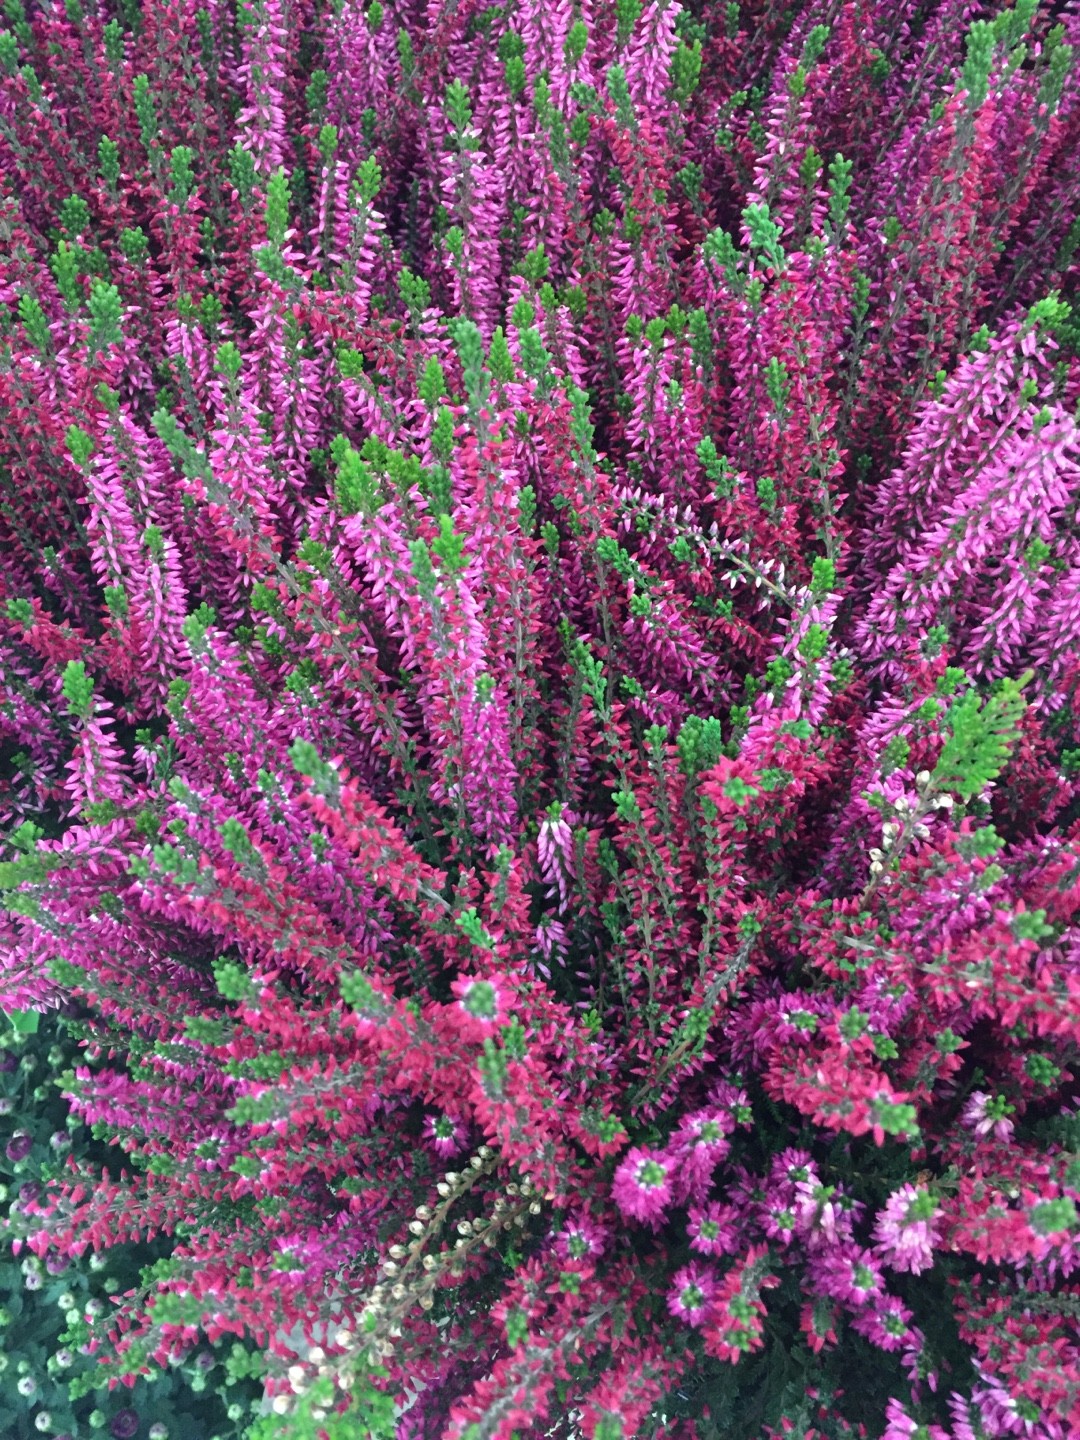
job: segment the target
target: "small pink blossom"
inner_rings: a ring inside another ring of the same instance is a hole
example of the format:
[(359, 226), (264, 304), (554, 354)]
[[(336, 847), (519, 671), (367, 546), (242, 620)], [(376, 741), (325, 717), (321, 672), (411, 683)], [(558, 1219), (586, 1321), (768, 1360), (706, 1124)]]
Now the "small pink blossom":
[(636, 1219), (654, 1228), (658, 1227), (671, 1201), (672, 1192), (671, 1185), (673, 1164), (670, 1158), (662, 1152), (635, 1146), (616, 1169), (612, 1190), (613, 1197), (621, 1212), (629, 1218)]
[(737, 1231), (737, 1212), (733, 1206), (711, 1202), (703, 1207), (691, 1207), (689, 1213), (689, 1225), (690, 1247), (699, 1253), (712, 1256), (729, 1255), (735, 1253), (738, 1244)]
[(887, 1265), (898, 1271), (917, 1274), (933, 1265), (933, 1249), (940, 1239), (934, 1221), (937, 1206), (928, 1192), (908, 1184), (894, 1192), (876, 1218), (874, 1230), (878, 1254)]
[(587, 1216), (579, 1214), (569, 1217), (556, 1237), (555, 1244), (558, 1253), (567, 1260), (583, 1260), (587, 1258), (596, 1258), (603, 1254), (608, 1244), (610, 1232)]
[(450, 1158), (460, 1153), (464, 1149), (466, 1140), (466, 1130), (460, 1121), (447, 1113), (424, 1117), (424, 1134), (440, 1158)]
[(998, 1141), (1007, 1142), (1013, 1134), (1014, 1122), (1006, 1116), (1014, 1107), (1007, 1105), (1002, 1097), (994, 1096), (982, 1091), (974, 1091), (964, 1107), (962, 1117), (963, 1123), (973, 1130), (976, 1136), (983, 1137), (992, 1134)]
[(715, 1281), (708, 1271), (696, 1264), (692, 1264), (677, 1271), (668, 1295), (667, 1303), (670, 1313), (693, 1327), (701, 1326), (708, 1313), (709, 1305), (715, 1291)]

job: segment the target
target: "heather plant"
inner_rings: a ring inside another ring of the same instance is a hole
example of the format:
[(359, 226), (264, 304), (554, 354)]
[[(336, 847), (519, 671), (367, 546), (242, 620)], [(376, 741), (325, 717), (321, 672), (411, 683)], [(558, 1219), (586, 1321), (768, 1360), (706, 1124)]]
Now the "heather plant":
[[(197, 1347), (176, 1364), (155, 1370), (129, 1388), (111, 1389), (89, 1342), (93, 1325), (121, 1293), (154, 1287), (156, 1264), (170, 1253), (167, 1236), (152, 1242), (121, 1245), (73, 1259), (55, 1252), (16, 1259), (7, 1248), (0, 1270), (0, 1433), (12, 1440), (28, 1440), (42, 1434), (60, 1437), (101, 1432), (104, 1437), (150, 1440), (224, 1440), (242, 1435), (261, 1406), (261, 1356), (236, 1342), (219, 1348)], [(12, 1015), (13, 1025), (0, 1049), (0, 1108), (6, 1133), (0, 1168), (0, 1204), (14, 1218), (63, 1172), (68, 1157), (119, 1172), (103, 1126), (89, 1130), (60, 1098), (65, 1074), (76, 1059), (105, 1060), (103, 1052), (77, 1049), (81, 1024), (74, 1015), (26, 1013)]]
[(1066, 1440), (1080, 1431), (1077, 1042), (1080, 1038), (1080, 326), (1077, 319), (1080, 8), (1074, 3), (864, 0), (386, 4), (7, 2), (0, 44), (0, 826), (0, 1000), (8, 1010), (53, 1015), (75, 1053), (61, 1087), (72, 1118), (113, 1154), (81, 1149), (7, 1220), (13, 1255), (71, 1264), (151, 1246), (144, 1268), (77, 1336), (114, 1392), (210, 1355), (239, 1382), (266, 1385), (250, 1439), (510, 1440), (516, 1435)]

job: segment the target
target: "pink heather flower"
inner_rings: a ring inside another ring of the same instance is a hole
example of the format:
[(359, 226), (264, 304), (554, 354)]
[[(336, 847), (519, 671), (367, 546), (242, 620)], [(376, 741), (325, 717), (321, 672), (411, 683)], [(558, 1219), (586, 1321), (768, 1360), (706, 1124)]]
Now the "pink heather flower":
[(801, 1182), (818, 1181), (817, 1171), (808, 1151), (790, 1147), (775, 1155), (770, 1165), (769, 1176), (771, 1181), (779, 1185), (785, 1183), (793, 1187)]
[(462, 1009), (488, 1033), (493, 1032), (499, 1023), (508, 1017), (510, 994), (496, 977), (483, 978), (471, 977), (459, 977), (452, 983), (451, 989)]
[(702, 1254), (713, 1256), (729, 1255), (734, 1253), (738, 1244), (736, 1227), (738, 1214), (733, 1206), (712, 1202), (703, 1207), (692, 1207), (689, 1212), (689, 1222), (690, 1248)]
[(990, 1095), (982, 1091), (975, 1091), (969, 1098), (964, 1108), (962, 1116), (963, 1123), (971, 1128), (977, 1136), (983, 1137), (992, 1134), (1000, 1142), (1007, 1142), (1013, 1133), (1014, 1123), (1006, 1116), (1014, 1107), (1007, 1105), (1003, 1097)]
[(431, 1144), (440, 1158), (449, 1158), (460, 1153), (464, 1147), (466, 1131), (461, 1122), (450, 1115), (444, 1113), (436, 1116), (426, 1116), (424, 1123), (424, 1136)]
[(779, 1240), (784, 1244), (789, 1244), (794, 1237), (796, 1230), (796, 1217), (794, 1212), (786, 1202), (781, 1199), (776, 1199), (764, 1204), (760, 1214), (760, 1223), (767, 1238)]
[(567, 874), (573, 871), (573, 835), (562, 805), (556, 802), (549, 809), (540, 826), (537, 841), (538, 858), (542, 875), (549, 884), (548, 898), (558, 895), (559, 909), (565, 909), (569, 896)]
[(884, 1293), (884, 1285), (879, 1265), (870, 1252), (854, 1245), (845, 1244), (821, 1252), (810, 1259), (809, 1273), (815, 1293), (826, 1295), (853, 1309), (860, 1309), (871, 1301), (880, 1299)]
[(673, 1166), (670, 1158), (661, 1152), (642, 1147), (635, 1147), (627, 1155), (616, 1170), (612, 1188), (613, 1197), (622, 1214), (657, 1229), (672, 1198), (671, 1181)]
[(687, 1116), (670, 1138), (667, 1148), (677, 1167), (675, 1195), (680, 1204), (689, 1197), (701, 1202), (707, 1193), (715, 1167), (728, 1153), (731, 1147), (726, 1134), (732, 1127), (732, 1120), (722, 1110), (704, 1109)]
[(609, 1239), (609, 1231), (584, 1215), (574, 1215), (568, 1219), (555, 1239), (555, 1249), (566, 1260), (580, 1260), (597, 1257), (604, 1253)]
[(823, 1186), (816, 1179), (797, 1182), (792, 1207), (794, 1212), (796, 1229), (808, 1245), (834, 1244), (851, 1236), (851, 1214), (844, 1208), (835, 1186)]
[(898, 1400), (892, 1398), (887, 1402), (886, 1415), (887, 1425), (881, 1440), (950, 1440), (949, 1431), (935, 1424), (924, 1426), (915, 1421), (905, 1410)]
[(710, 1089), (708, 1098), (713, 1105), (727, 1112), (731, 1117), (734, 1124), (748, 1128), (753, 1125), (748, 1092), (736, 1084), (721, 1080)]
[(691, 1264), (676, 1273), (667, 1301), (669, 1313), (694, 1327), (699, 1326), (706, 1317), (709, 1305), (715, 1290), (715, 1281), (709, 1273), (697, 1264)]
[(895, 1352), (911, 1347), (913, 1335), (910, 1325), (911, 1313), (896, 1297), (885, 1295), (870, 1305), (862, 1308), (851, 1321), (852, 1328), (878, 1347), (888, 1352)]
[(908, 1184), (893, 1193), (877, 1217), (874, 1230), (878, 1254), (886, 1264), (897, 1271), (918, 1274), (933, 1265), (933, 1248), (939, 1238), (933, 1223), (936, 1207), (934, 1200), (927, 1191)]

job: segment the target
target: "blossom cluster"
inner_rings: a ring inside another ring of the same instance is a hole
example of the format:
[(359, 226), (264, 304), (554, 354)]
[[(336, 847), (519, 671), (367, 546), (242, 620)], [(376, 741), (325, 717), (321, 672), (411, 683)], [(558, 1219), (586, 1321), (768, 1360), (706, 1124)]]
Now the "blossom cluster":
[[(250, 1433), (408, 1440), (757, 1436), (1066, 1440), (1080, 1431), (1080, 1105), (1080, 320), (1080, 97), (1076, 0), (739, 0), (463, 0), (240, 0), (7, 0), (0, 40), (0, 1002), (8, 1011), (55, 1011), (83, 1037), (63, 1090), (72, 1113), (125, 1157), (105, 1166), (77, 1157), (8, 1221), (16, 1251), (59, 1263), (150, 1237), (169, 1253), (92, 1324), (87, 1345), (114, 1386), (234, 1339), (265, 1349), (267, 1417)], [(3, 1141), (13, 1164), (30, 1138), (14, 1123)]]

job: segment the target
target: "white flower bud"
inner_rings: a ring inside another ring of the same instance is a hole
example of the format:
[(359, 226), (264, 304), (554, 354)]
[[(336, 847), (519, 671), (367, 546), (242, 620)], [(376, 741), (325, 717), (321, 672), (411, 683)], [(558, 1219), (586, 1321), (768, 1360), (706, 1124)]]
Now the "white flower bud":
[(414, 1220), (409, 1223), (408, 1228), (413, 1235), (419, 1236), (424, 1233), (425, 1226), (420, 1220)]
[(485, 1160), (490, 1158), (493, 1153), (492, 1149), (486, 1145), (481, 1145), (478, 1149), (478, 1155)]
[(290, 1407), (290, 1401), (289, 1397), (283, 1394), (276, 1395), (272, 1402), (271, 1408), (273, 1412), (278, 1415), (285, 1415), (288, 1411)]
[(470, 1164), (473, 1169), (478, 1170), (482, 1168), (484, 1163), (483, 1159), (479, 1155), (471, 1157)]
[(920, 789), (925, 788), (929, 783), (931, 778), (931, 774), (928, 770), (924, 769), (918, 772), (916, 776), (916, 784)]
[(953, 796), (946, 794), (937, 796), (936, 803), (939, 808), (947, 810), (953, 808), (955, 802)]
[(542, 1206), (539, 1201), (533, 1200), (529, 1206), (529, 1213), (534, 1216), (541, 1214)]
[(35, 1418), (35, 1426), (38, 1431), (45, 1432), (51, 1429), (53, 1424), (51, 1413), (47, 1411), (40, 1411)]
[(394, 1244), (388, 1251), (389, 1256), (395, 1260), (400, 1260), (404, 1258), (406, 1254), (404, 1247), (399, 1244)]
[(441, 1197), (445, 1198), (449, 1196), (451, 1192), (450, 1187), (446, 1182), (439, 1182), (436, 1187), (438, 1192)]
[(385, 1275), (392, 1278), (399, 1273), (399, 1267), (393, 1260), (388, 1260), (382, 1265), (382, 1270)]
[(516, 1196), (519, 1192), (519, 1188), (516, 1183), (511, 1183), (506, 1186), (507, 1195)]
[(434, 1305), (434, 1297), (430, 1295), (426, 1294), (420, 1297), (419, 1304), (424, 1311), (432, 1309)]
[(427, 1205), (422, 1205), (417, 1208), (415, 1213), (417, 1220), (426, 1222), (432, 1218), (432, 1212)]
[(881, 874), (884, 868), (882, 862), (875, 860), (869, 865), (869, 873), (872, 875), (877, 875)]
[(407, 1293), (407, 1288), (404, 1284), (399, 1282), (392, 1288), (391, 1293), (392, 1298), (399, 1301), (405, 1297)]
[(926, 825), (920, 822), (913, 827), (913, 832), (916, 837), (920, 839), (925, 840), (930, 837), (930, 830)]
[(473, 1228), (471, 1222), (467, 1219), (459, 1222), (457, 1228), (459, 1234), (463, 1236), (468, 1236), (472, 1234)]
[(303, 1383), (305, 1376), (305, 1370), (303, 1366), (299, 1364), (294, 1364), (287, 1369), (287, 1377), (289, 1382), (294, 1388)]
[(879, 848), (873, 847), (868, 852), (870, 860), (875, 861), (882, 861), (884, 858), (884, 852)]

